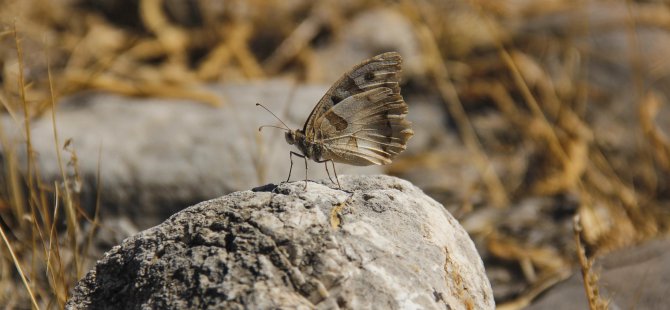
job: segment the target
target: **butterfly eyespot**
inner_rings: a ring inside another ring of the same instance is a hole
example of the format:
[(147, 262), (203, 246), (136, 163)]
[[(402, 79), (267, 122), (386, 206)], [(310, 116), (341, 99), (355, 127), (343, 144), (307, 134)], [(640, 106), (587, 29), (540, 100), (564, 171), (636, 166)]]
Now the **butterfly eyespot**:
[(370, 81), (374, 79), (375, 78), (375, 74), (372, 72), (368, 72), (364, 75), (364, 79), (367, 81)]

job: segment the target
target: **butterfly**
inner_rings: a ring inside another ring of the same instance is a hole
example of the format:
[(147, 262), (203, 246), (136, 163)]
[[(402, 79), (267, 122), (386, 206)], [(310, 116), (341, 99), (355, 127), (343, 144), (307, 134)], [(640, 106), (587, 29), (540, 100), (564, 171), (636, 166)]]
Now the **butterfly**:
[[(338, 80), (333, 85), (318, 102), (309, 115), (302, 129), (292, 130), (280, 119), (275, 116), (286, 128), (267, 125), (259, 127), (259, 131), (264, 127), (273, 127), (286, 130), (285, 137), (287, 143), (296, 146), (300, 153), (291, 151), (289, 156), (291, 164), (287, 183), (290, 179), (293, 163), (293, 155), (305, 160), (305, 189), (307, 185), (307, 158), (319, 163), (324, 163), (329, 179), (334, 183), (328, 170), (328, 161), (332, 164), (338, 187), (341, 188), (335, 167), (335, 162), (359, 166), (391, 164), (392, 159), (405, 149), (407, 142), (414, 134), (410, 122), (405, 119), (408, 112), (408, 107), (400, 93), (399, 81), (401, 69), (402, 58), (398, 52), (387, 52), (368, 59), (353, 67)], [(273, 115), (271, 111), (257, 103)]]

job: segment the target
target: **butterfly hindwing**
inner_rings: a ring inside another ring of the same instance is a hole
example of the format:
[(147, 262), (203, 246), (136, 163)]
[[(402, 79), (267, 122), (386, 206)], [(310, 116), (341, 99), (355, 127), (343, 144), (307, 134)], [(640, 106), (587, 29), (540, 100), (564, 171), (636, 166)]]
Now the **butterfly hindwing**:
[(391, 88), (385, 87), (378, 87), (347, 97), (324, 113), (316, 117), (313, 122), (315, 138), (314, 142), (321, 144), (323, 149), (322, 158), (355, 165), (389, 164), (392, 158), (405, 149), (407, 141), (414, 133), (410, 128), (411, 123), (405, 120), (408, 108), (401, 95)]
[(353, 95), (362, 93), (378, 87), (384, 87), (389, 89), (395, 94), (400, 94), (400, 88), (398, 82), (401, 69), (402, 57), (396, 52), (388, 52), (373, 57), (357, 65), (347, 72), (336, 82), (333, 85), (319, 101), (310, 114), (302, 130), (308, 138), (312, 138), (315, 130), (314, 124), (315, 120), (334, 107)]

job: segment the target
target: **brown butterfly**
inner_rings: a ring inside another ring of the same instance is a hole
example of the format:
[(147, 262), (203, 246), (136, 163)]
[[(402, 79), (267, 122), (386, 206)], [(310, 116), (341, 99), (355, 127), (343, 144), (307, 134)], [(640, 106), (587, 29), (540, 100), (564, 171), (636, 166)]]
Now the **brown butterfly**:
[[(312, 111), (302, 129), (292, 130), (279, 119), (286, 128), (285, 138), (288, 144), (296, 146), (301, 153), (290, 152), (291, 165), (287, 182), (289, 181), (293, 164), (292, 155), (305, 159), (305, 188), (307, 184), (307, 159), (311, 159), (318, 163), (324, 163), (330, 180), (327, 163), (331, 162), (337, 182), (341, 189), (334, 162), (360, 166), (389, 164), (393, 158), (405, 149), (408, 140), (413, 134), (410, 122), (404, 119), (408, 112), (408, 107), (400, 93), (399, 79), (402, 59), (397, 52), (389, 52), (372, 57), (355, 66), (343, 75), (323, 96)], [(266, 127), (276, 126), (261, 126), (259, 130)]]

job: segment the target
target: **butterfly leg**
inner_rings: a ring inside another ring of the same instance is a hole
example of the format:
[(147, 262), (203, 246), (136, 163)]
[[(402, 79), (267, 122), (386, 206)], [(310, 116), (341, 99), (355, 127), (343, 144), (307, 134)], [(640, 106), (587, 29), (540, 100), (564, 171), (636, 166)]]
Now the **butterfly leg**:
[(292, 171), (293, 164), (292, 157), (294, 155), (304, 158), (306, 162), (306, 159), (304, 155), (291, 151), (290, 152), (290, 168), (288, 177), (286, 181), (287, 182), (291, 181), (290, 180), (290, 178)]
[(342, 189), (340, 184), (339, 180), (335, 167), (334, 161), (332, 160), (330, 160), (330, 161), (332, 165), (333, 169), (336, 179), (338, 186), (338, 188), (341, 190)]
[(332, 178), (329, 172), (329, 170), (327, 164), (329, 160), (325, 160), (323, 161), (319, 161), (319, 163), (324, 163), (325, 168), (330, 181), (333, 183), (335, 183)]
[[(334, 162), (333, 160), (329, 159), (328, 160), (318, 161), (316, 162), (320, 163), (324, 163), (326, 168), (326, 171), (331, 182), (336, 183), (337, 183), (339, 189), (341, 189), (341, 188), (335, 167)], [(329, 171), (327, 165), (328, 162), (331, 162), (336, 179), (336, 182), (333, 181), (329, 173)]]
[(308, 165), (307, 158), (306, 156), (302, 156), (304, 160), (305, 164), (305, 185), (303, 190), (305, 190), (307, 189), (308, 173)]

